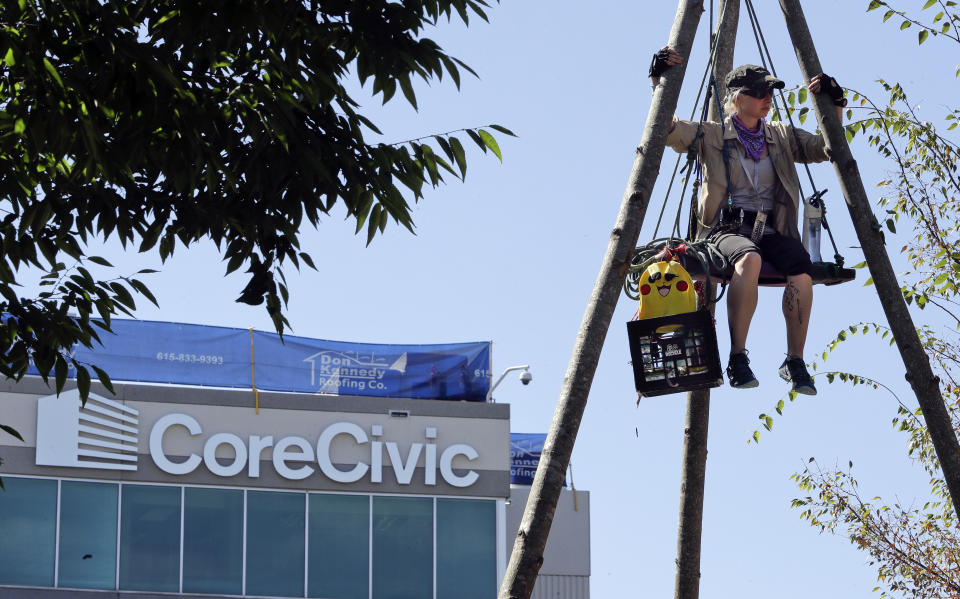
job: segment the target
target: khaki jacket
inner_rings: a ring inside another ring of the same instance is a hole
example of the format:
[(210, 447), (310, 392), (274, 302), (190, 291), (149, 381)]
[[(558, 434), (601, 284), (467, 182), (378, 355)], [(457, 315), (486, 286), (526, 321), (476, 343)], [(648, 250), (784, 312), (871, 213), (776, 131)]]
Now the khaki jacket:
[[(800, 188), (795, 162), (822, 162), (829, 159), (823, 137), (797, 128), (795, 137), (790, 126), (780, 121), (765, 123), (765, 133), (768, 151), (779, 183), (775, 197), (776, 201), (770, 223), (781, 235), (799, 239), (798, 223)], [(707, 238), (719, 219), (719, 212), (727, 200), (727, 183), (722, 151), (724, 140), (732, 140), (729, 165), (732, 186), (750, 185), (739, 158), (744, 155), (744, 147), (738, 138), (730, 116), (726, 117), (723, 131), (719, 123), (703, 122), (703, 136), (699, 143), (699, 153), (703, 166), (703, 184), (699, 192), (698, 209), (700, 221), (697, 228), (697, 239)], [(666, 144), (678, 152), (686, 153), (690, 144), (695, 139), (699, 122), (677, 120), (675, 116), (673, 129), (668, 135)], [(805, 160), (801, 160), (797, 148), (797, 141), (803, 146)]]

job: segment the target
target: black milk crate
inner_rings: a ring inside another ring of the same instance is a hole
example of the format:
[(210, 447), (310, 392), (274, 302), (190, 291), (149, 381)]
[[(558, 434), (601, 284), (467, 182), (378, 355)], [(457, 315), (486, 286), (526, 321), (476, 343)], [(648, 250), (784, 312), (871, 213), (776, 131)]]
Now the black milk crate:
[(627, 326), (636, 390), (642, 396), (654, 396), (715, 387), (723, 384), (715, 329), (712, 316), (707, 310), (698, 310), (694, 312), (627, 322)]

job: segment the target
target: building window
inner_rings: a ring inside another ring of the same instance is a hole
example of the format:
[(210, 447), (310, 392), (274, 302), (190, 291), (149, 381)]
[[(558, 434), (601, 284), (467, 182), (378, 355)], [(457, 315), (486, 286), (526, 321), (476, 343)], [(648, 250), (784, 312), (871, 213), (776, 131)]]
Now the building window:
[(0, 491), (0, 585), (201, 594), (352, 599), (486, 599), (496, 594), (497, 527), (496, 500), (297, 492), (74, 481), (59, 481), (34, 478), (2, 477), (7, 491)]
[(114, 589), (116, 584), (118, 484), (63, 481), (61, 487), (58, 570), (58, 587), (89, 589)]
[(121, 488), (121, 520), (119, 586), (120, 590), (133, 590), (177, 592), (179, 588), (181, 511), (181, 487), (123, 484)]
[(437, 599), (485, 599), (496, 596), (497, 590), (496, 553), (496, 505), (494, 501), (485, 500), (445, 499), (437, 498)]
[(0, 565), (0, 584), (52, 587), (54, 583), (54, 564), (57, 497), (57, 481), (3, 476), (4, 491), (0, 491)]
[(243, 526), (243, 491), (236, 490), (186, 487), (184, 497), (183, 582), (183, 592), (238, 595), (242, 594)]
[(428, 498), (374, 496), (373, 501), (373, 599), (420, 599), (433, 596), (433, 500)]
[(308, 589), (310, 597), (335, 597), (339, 599), (369, 599), (369, 548), (370, 496), (323, 494), (310, 494), (309, 499), (309, 562)]
[(305, 527), (305, 494), (299, 493), (260, 491), (247, 491), (247, 534), (246, 595), (256, 595), (304, 597)]

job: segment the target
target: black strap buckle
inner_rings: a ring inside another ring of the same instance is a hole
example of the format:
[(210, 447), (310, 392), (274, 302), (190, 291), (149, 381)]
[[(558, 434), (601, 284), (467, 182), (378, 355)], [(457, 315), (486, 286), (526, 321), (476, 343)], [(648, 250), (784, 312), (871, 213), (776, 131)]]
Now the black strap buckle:
[(730, 204), (721, 210), (720, 220), (714, 232), (728, 232), (739, 231), (744, 221), (744, 210), (735, 208)]

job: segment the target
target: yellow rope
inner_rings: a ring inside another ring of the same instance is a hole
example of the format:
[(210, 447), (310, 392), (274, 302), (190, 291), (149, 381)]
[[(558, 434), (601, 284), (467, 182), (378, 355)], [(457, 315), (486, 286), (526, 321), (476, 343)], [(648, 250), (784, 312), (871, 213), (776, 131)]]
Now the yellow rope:
[(570, 476), (570, 483), (573, 494), (574, 511), (578, 511), (578, 507), (577, 494), (574, 483), (573, 476), (572, 467), (572, 463), (568, 465)]
[(251, 384), (255, 399), (255, 413), (259, 415), (259, 393), (255, 384), (255, 372), (254, 349), (253, 327), (249, 327), (250, 335), (250, 344), (251, 366)]

